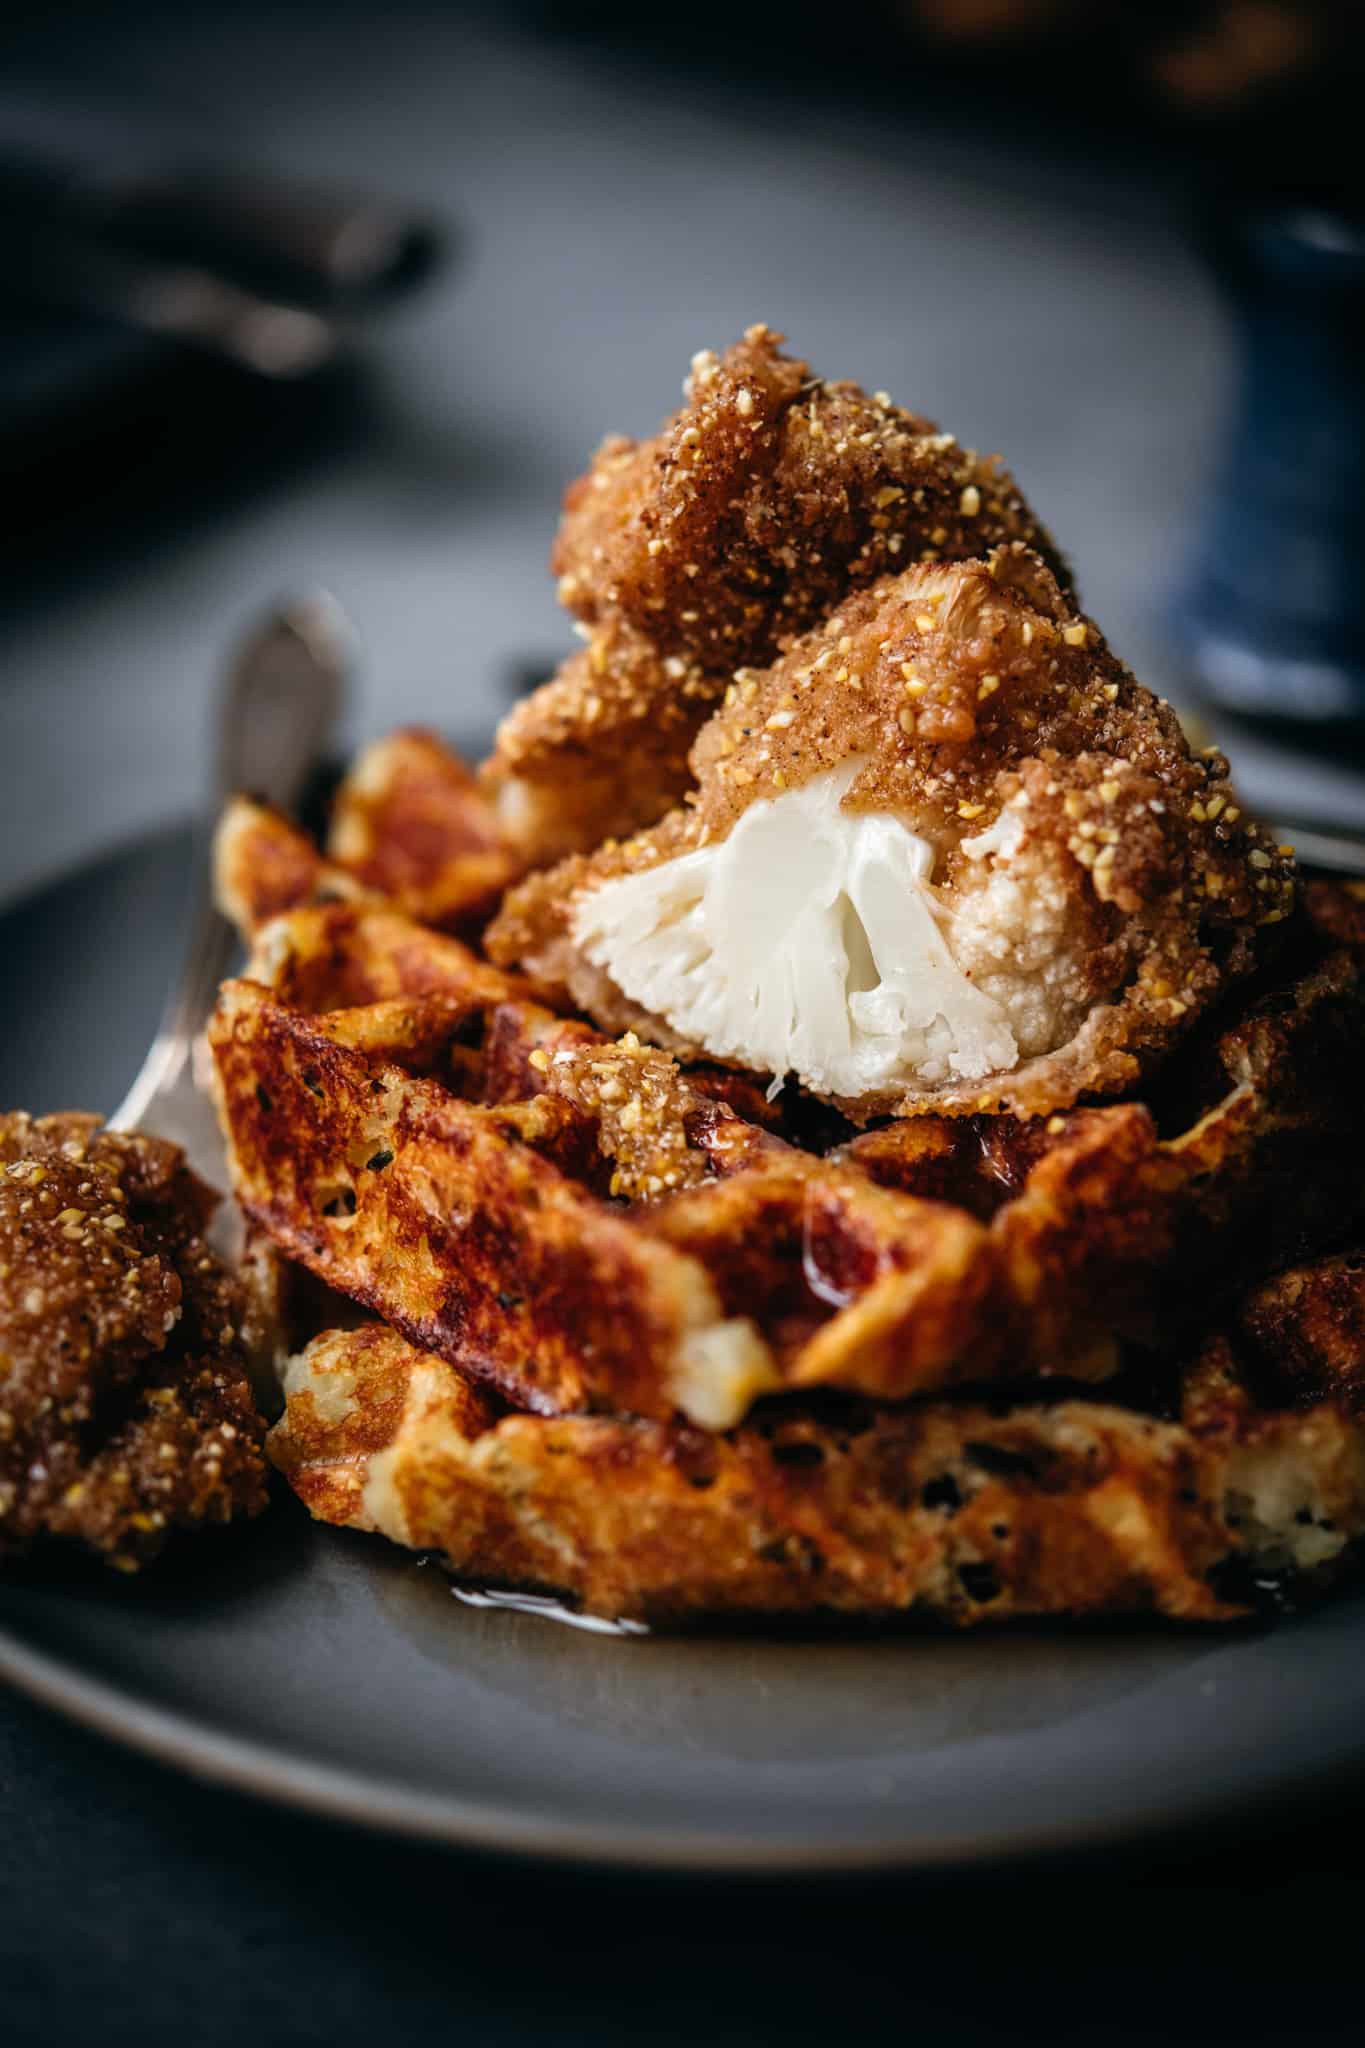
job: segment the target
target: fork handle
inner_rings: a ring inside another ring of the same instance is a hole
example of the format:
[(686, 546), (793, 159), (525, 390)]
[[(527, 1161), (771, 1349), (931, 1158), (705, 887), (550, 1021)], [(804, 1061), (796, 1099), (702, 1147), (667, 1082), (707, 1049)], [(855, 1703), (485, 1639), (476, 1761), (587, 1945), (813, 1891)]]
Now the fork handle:
[(350, 626), (333, 599), (318, 596), (277, 609), (249, 639), (227, 677), (219, 707), (213, 773), (214, 810), (233, 793), (249, 793), (281, 809), (291, 809), (299, 798), (340, 709), (352, 643)]
[(131, 1130), (156, 1121), (156, 1113), (190, 1078), (187, 1071), (193, 1044), (211, 1012), (218, 986), (231, 965), (236, 941), (232, 928), (213, 903), (210, 858), (212, 822), (224, 801), (236, 792), (247, 792), (282, 809), (292, 808), (302, 791), (341, 708), (352, 637), (344, 616), (330, 598), (316, 597), (280, 608), (251, 636), (228, 675), (219, 706), (213, 762), (211, 818), (197, 829), (190, 936), (180, 974), (170, 993), (152, 1046), (123, 1102), (110, 1118), (111, 1127)]

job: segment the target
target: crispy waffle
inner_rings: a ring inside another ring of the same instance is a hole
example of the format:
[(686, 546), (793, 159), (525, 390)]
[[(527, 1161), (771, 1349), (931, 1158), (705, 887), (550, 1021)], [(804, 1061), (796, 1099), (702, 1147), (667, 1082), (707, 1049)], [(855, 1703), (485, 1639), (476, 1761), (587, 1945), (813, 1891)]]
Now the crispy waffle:
[[(442, 1358), (417, 1350), (383, 1325), (320, 1334), (286, 1368), (287, 1413), (272, 1435), (270, 1453), (314, 1516), (440, 1554), (455, 1573), (481, 1584), (551, 1592), (591, 1614), (669, 1623), (728, 1615), (928, 1613), (960, 1625), (1031, 1615), (1153, 1612), (1185, 1620), (1230, 1620), (1287, 1579), (1330, 1574), (1365, 1527), (1365, 1435), (1337, 1385), (1309, 1405), (1269, 1408), (1250, 1390), (1228, 1338), (1215, 1338), (1180, 1383), (1169, 1419), (1080, 1398), (1010, 1408), (937, 1400), (889, 1410), (853, 1402), (810, 1412), (782, 1401), (725, 1437), (636, 1419), (510, 1415)], [(1357, 1265), (1352, 1312), (1358, 1329), (1365, 1289)]]
[(226, 986), (211, 1035), (235, 1189), (248, 1218), (289, 1257), (516, 1406), (543, 1414), (626, 1413), (726, 1429), (765, 1393), (823, 1388), (896, 1401), (957, 1387), (1105, 1380), (1120, 1370), (1129, 1349), (1157, 1353), (1267, 1267), (1339, 1244), (1362, 1210), (1358, 1162), (1365, 1116), (1356, 1076), (1365, 1013), (1360, 956), (1296, 925), (1283, 983), (1191, 1043), (1157, 1104), (1122, 1103), (1044, 1119), (915, 1119), (863, 1134), (821, 1128), (798, 1096), (775, 1120), (712, 1068), (689, 1069), (628, 1037), (618, 1043), (553, 1010), (463, 945), (378, 906), (340, 900), (287, 911), (256, 928), (246, 979)]
[(219, 902), (239, 928), (249, 932), (277, 911), (311, 900), (346, 899), (386, 903), (435, 928), (470, 935), (478, 932), (522, 864), (510, 850), (467, 765), (433, 735), (416, 729), (396, 732), (372, 744), (359, 755), (335, 793), (325, 854), (287, 820), (242, 796), (227, 805), (219, 824), (215, 849), (215, 877)]
[(414, 729), (393, 733), (364, 749), (337, 791), (332, 808), (327, 849), (329, 859), (365, 887), (428, 924), (451, 931), (477, 932), (521, 867), (468, 767), (431, 733)]

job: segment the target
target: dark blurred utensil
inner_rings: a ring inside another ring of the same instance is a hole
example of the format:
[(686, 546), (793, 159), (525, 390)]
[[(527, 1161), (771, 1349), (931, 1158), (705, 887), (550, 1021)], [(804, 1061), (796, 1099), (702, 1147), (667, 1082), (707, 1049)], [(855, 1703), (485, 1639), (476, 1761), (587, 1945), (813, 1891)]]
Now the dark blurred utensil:
[(232, 171), (188, 170), (86, 195), (91, 214), (98, 213), (104, 234), (122, 244), (174, 259), (196, 256), (295, 303), (343, 314), (367, 311), (424, 281), (441, 256), (447, 238), (432, 220), (375, 195)]
[(1213, 262), (1239, 320), (1244, 365), (1240, 400), (1192, 575), (1177, 599), (1174, 621), (1192, 683), (1209, 701), (1247, 718), (1358, 747), (1365, 729), (1365, 583), (1359, 567), (1362, 530), (1361, 459), (1365, 446), (1365, 220), (1307, 201), (1242, 214), (1224, 222), (1208, 243)]
[(0, 293), (14, 308), (35, 305), (79, 314), (214, 353), (260, 376), (294, 378), (318, 368), (334, 354), (349, 329), (428, 277), (448, 247), (447, 232), (418, 210), (377, 196), (201, 162), (186, 137), (145, 118), (145, 110), (98, 107), (10, 85), (0, 96)]
[(28, 299), (53, 309), (111, 321), (148, 335), (210, 351), (257, 375), (286, 379), (311, 373), (336, 354), (339, 338), (335, 323), (306, 308), (273, 301), (196, 265), (158, 261), (48, 220), (34, 226), (0, 227), (0, 256), (11, 279), (20, 276)]
[(190, 168), (134, 177), (8, 148), (0, 127), (0, 220), (35, 243), (48, 235), (120, 255), (127, 261), (192, 263), (295, 304), (337, 314), (361, 314), (419, 283), (430, 274), (443, 250), (444, 236), (433, 221), (369, 193), (346, 192), (263, 175)]

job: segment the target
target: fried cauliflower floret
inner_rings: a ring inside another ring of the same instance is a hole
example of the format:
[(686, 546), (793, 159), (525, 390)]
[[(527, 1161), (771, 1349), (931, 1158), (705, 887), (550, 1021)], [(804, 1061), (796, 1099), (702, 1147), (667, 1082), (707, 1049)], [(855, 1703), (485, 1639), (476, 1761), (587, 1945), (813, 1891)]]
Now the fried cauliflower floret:
[(844, 813), (841, 802), (860, 764), (856, 760), (772, 801), (750, 805), (724, 841), (585, 893), (573, 917), (572, 936), (593, 964), (613, 974), (634, 1000), (662, 1015), (686, 1039), (742, 1066), (783, 1077), (790, 1070), (827, 1096), (854, 1097), (874, 1088), (909, 1084), (915, 1074), (980, 1076), (1015, 1062), (1018, 1048), (1001, 1004), (974, 988), (949, 953), (926, 884), (935, 858), (929, 843), (886, 816)]
[(589, 644), (568, 660), (551, 680), (519, 704), (500, 727), (494, 759), (484, 770), (499, 826), (508, 839), (540, 865), (658, 821), (689, 783), (688, 755), (699, 725), (721, 699), (725, 683), (682, 655), (661, 656), (651, 641), (618, 615), (608, 614), (593, 631)]
[(960, 448), (952, 436), (850, 383), (825, 383), (779, 350), (780, 337), (758, 325), (721, 358), (705, 350), (694, 359), (683, 406), (652, 441), (607, 440), (586, 476), (570, 488), (554, 557), (561, 599), (591, 631), (590, 644), (505, 720), (485, 775), (503, 828), (529, 861), (539, 865), (655, 823), (689, 786), (687, 749), (741, 664), (769, 662), (794, 635), (814, 625), (850, 591), (920, 559), (960, 559), (1012, 540), (1035, 546), (1066, 580), (1061, 559), (1000, 464)]
[(1002, 466), (960, 447), (952, 435), (849, 382), (827, 383), (779, 351), (780, 336), (758, 324), (721, 358), (707, 349), (695, 356), (684, 389), (685, 404), (652, 441), (607, 440), (587, 476), (569, 490), (553, 561), (564, 603), (587, 622), (618, 608), (664, 652), (679, 651), (716, 673), (772, 659), (783, 640), (821, 620), (850, 590), (923, 557), (962, 560), (1008, 540), (1027, 542), (1063, 572), (1059, 557)]
[(1254, 956), (1256, 928), (1282, 921), (1292, 901), (1292, 864), (1240, 815), (1221, 755), (1194, 758), (1175, 716), (1117, 662), (1038, 557), (1011, 547), (977, 563), (921, 565), (855, 596), (765, 671), (741, 671), (694, 746), (695, 798), (651, 832), (571, 862), (512, 891), (488, 937), (493, 955), (557, 982), (606, 1029), (636, 1028), (658, 1044), (796, 1078), (855, 1118), (925, 1109), (1047, 1111), (1134, 1083), (1143, 1056), (1167, 1045)]

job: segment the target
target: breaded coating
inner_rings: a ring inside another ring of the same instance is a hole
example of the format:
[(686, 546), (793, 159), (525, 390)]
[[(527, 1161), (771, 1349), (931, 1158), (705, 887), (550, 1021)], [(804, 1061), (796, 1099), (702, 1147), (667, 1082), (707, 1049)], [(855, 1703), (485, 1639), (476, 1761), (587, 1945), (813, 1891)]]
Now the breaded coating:
[(230, 983), (211, 1031), (235, 1188), (249, 1220), (290, 1258), (514, 1403), (541, 1412), (628, 1411), (726, 1429), (763, 1393), (820, 1386), (895, 1401), (956, 1387), (1107, 1378), (1137, 1350), (1154, 1357), (1272, 1264), (1330, 1252), (1365, 1224), (1365, 1098), (1355, 1083), (1365, 1028), (1362, 958), (1324, 945), (1305, 917), (1290, 928), (1293, 976), (1235, 1016), (1197, 1031), (1154, 1108), (1134, 1102), (1022, 1122), (1011, 1116), (904, 1120), (820, 1155), (769, 1130), (700, 1074), (629, 1038), (612, 1046), (576, 1019), (559, 1017), (451, 941), (387, 914), (341, 904), (291, 913), (260, 933), (253, 968), (278, 984)]
[(215, 834), (213, 869), (217, 903), (246, 939), (270, 918), (303, 904), (341, 900), (392, 904), (427, 925), (475, 937), (508, 884), (525, 866), (512, 851), (468, 767), (432, 733), (402, 730), (370, 745), (356, 760), (335, 795), (326, 858), (289, 819), (246, 796), (236, 796), (225, 806)]
[(588, 645), (565, 662), (554, 677), (515, 707), (499, 728), (494, 756), (483, 771), (501, 831), (537, 866), (655, 823), (690, 784), (689, 753), (699, 725), (721, 699), (727, 678), (706, 673), (696, 662), (681, 654), (660, 655), (652, 642), (618, 614), (609, 613), (594, 627)]
[[(1221, 754), (1194, 755), (1173, 711), (1133, 679), (1035, 556), (1008, 548), (981, 562), (918, 566), (851, 599), (765, 671), (740, 671), (694, 746), (695, 795), (652, 831), (533, 876), (509, 894), (486, 937), (491, 956), (560, 987), (605, 1030), (633, 1029), (669, 1049), (781, 1071), (774, 1049), (804, 1084), (856, 1120), (926, 1111), (1052, 1113), (1090, 1095), (1124, 1092), (1259, 955), (1257, 933), (1286, 919), (1293, 900), (1293, 861), (1238, 809)], [(927, 938), (909, 922), (897, 933), (886, 883), (868, 910), (853, 883), (817, 875), (808, 891), (848, 905), (841, 929), (801, 925), (805, 905), (782, 896), (808, 845), (866, 818), (902, 827), (915, 838), (879, 839), (867, 858), (928, 863), (894, 917), (933, 912)], [(795, 1024), (751, 1030), (751, 1017), (772, 1007), (752, 945), (732, 941), (733, 927), (781, 936), (788, 919), (793, 956), (768, 972), (792, 977)], [(845, 976), (854, 1045), (824, 1059), (818, 1033), (801, 1048), (801, 1013)], [(960, 1023), (917, 992), (908, 969), (935, 946), (940, 993), (956, 973)], [(714, 853), (742, 829), (754, 838), (747, 871), (732, 863), (724, 907), (710, 908)], [(812, 804), (781, 844), (763, 836), (803, 790)], [(903, 1015), (902, 1050), (886, 1018)], [(656, 884), (620, 884), (660, 869)], [(861, 1059), (859, 1032), (878, 1041)]]
[(707, 1180), (707, 1153), (693, 1141), (688, 1122), (700, 1113), (700, 1101), (671, 1057), (627, 1034), (618, 1043), (583, 1042), (538, 1046), (529, 1055), (529, 1066), (547, 1092), (557, 1095), (595, 1123), (599, 1150), (612, 1166), (608, 1190), (612, 1196), (639, 1203)]
[(552, 562), (563, 603), (589, 623), (618, 609), (665, 654), (680, 653), (716, 674), (772, 659), (786, 639), (814, 625), (854, 589), (919, 560), (977, 557), (999, 543), (1025, 542), (1066, 574), (1060, 557), (999, 462), (978, 457), (928, 421), (848, 382), (825, 382), (779, 351), (780, 336), (759, 324), (721, 358), (706, 350), (694, 357), (681, 408), (651, 442), (608, 439), (587, 475), (570, 488)]
[(1341, 880), (1309, 879), (1304, 883), (1302, 892), (1307, 912), (1324, 934), (1339, 944), (1365, 952), (1365, 880)]
[(1308, 1575), (1320, 1583), (1365, 1529), (1365, 1427), (1330, 1398), (1307, 1409), (1265, 1407), (1248, 1393), (1231, 1347), (1217, 1339), (1188, 1378), (1184, 1420), (1162, 1420), (1114, 1404), (1075, 1400), (1010, 1409), (936, 1401), (891, 1411), (852, 1403), (821, 1411), (784, 1401), (725, 1437), (620, 1418), (537, 1418), (503, 1413), (448, 1363), (374, 1326), (319, 1335), (286, 1369), (287, 1413), (270, 1438), (273, 1458), (314, 1516), (442, 1555), (452, 1572), (475, 1583), (554, 1593), (589, 1614), (669, 1625), (739, 1614), (933, 1614), (961, 1626), (1035, 1614), (1158, 1613), (1185, 1621), (1228, 1621), (1243, 1613), (1253, 1578)]
[(189, 1171), (178, 1148), (153, 1138), (107, 1132), (96, 1117), (71, 1114), (34, 1119), (16, 1111), (0, 1119), (0, 1558), (17, 1556), (49, 1538), (82, 1545), (116, 1568), (133, 1571), (160, 1552), (171, 1534), (257, 1513), (265, 1504), (264, 1426), (255, 1409), (246, 1372), (240, 1293), (202, 1238), (217, 1198)]
[(962, 559), (1010, 542), (1032, 546), (1069, 582), (1063, 560), (996, 458), (980, 458), (930, 423), (849, 382), (827, 383), (779, 351), (780, 336), (756, 325), (720, 359), (707, 350), (694, 358), (682, 408), (651, 442), (609, 438), (586, 476), (570, 487), (553, 560), (562, 601), (591, 629), (589, 644), (504, 721), (487, 774), (501, 822), (531, 863), (539, 865), (654, 823), (687, 790), (689, 742), (740, 666), (765, 663), (853, 591), (913, 562)]
[(1235, 1331), (1237, 1342), (1265, 1379), (1291, 1387), (1304, 1405), (1332, 1398), (1344, 1403), (1355, 1414), (1365, 1413), (1365, 1253), (1357, 1250), (1305, 1266), (1295, 1266), (1264, 1282), (1240, 1304)]

